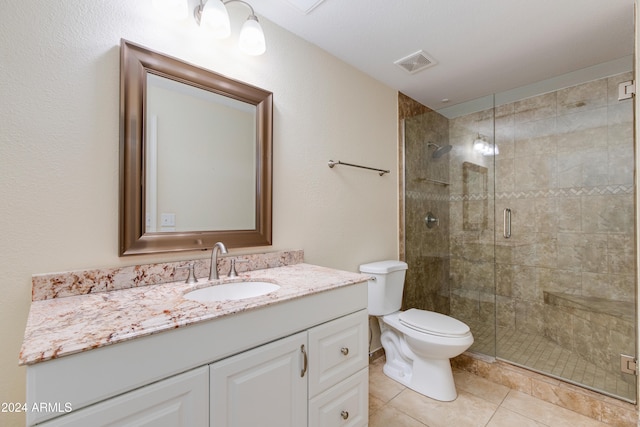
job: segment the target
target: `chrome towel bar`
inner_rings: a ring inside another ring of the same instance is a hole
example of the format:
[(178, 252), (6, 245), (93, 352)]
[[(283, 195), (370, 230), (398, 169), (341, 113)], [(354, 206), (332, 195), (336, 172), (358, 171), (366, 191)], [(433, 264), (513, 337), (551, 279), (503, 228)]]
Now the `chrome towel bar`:
[(386, 170), (375, 168), (364, 166), (353, 164), (342, 162), (338, 160), (338, 161), (329, 160), (328, 165), (331, 169), (332, 168), (336, 165), (342, 165), (360, 168), (376, 171), (378, 172), (380, 176), (382, 176), (387, 173), (390, 173), (390, 170)]
[(429, 182), (446, 186), (450, 185), (450, 183), (444, 181), (427, 178), (425, 178), (425, 181)]

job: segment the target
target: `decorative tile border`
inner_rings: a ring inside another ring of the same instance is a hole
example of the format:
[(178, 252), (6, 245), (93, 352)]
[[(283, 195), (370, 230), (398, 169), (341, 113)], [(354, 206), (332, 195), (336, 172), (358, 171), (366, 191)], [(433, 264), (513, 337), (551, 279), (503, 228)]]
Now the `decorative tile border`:
[[(499, 192), (495, 194), (495, 198), (499, 200), (504, 199), (554, 198), (609, 195), (634, 194), (634, 189), (633, 185), (609, 185), (607, 186), (558, 188), (543, 190), (534, 190), (518, 192)], [(472, 200), (470, 201), (493, 199), (493, 193), (478, 193), (466, 195), (460, 194), (444, 194), (415, 191), (406, 191), (405, 195), (407, 199), (418, 200), (426, 200), (449, 201), (454, 202)]]
[[(186, 279), (188, 272), (185, 268), (193, 261), (195, 265), (195, 274), (197, 278), (208, 277), (211, 259), (198, 259), (198, 260), (129, 266), (125, 267), (84, 270), (58, 273), (32, 275), (32, 301), (42, 300), (117, 290), (177, 281)], [(228, 271), (230, 267), (231, 258), (244, 261), (236, 264), (237, 273), (302, 263), (304, 258), (304, 251), (299, 250), (294, 251), (282, 251), (269, 253), (219, 257), (218, 262), (218, 268), (222, 271)]]
[(633, 185), (611, 185), (607, 186), (561, 188), (542, 190), (534, 190), (523, 192), (506, 192), (496, 193), (496, 199), (515, 199), (538, 198), (570, 197), (604, 195), (633, 194), (634, 190)]
[(446, 194), (427, 193), (416, 191), (406, 191), (404, 196), (408, 199), (417, 200), (426, 200), (447, 201), (452, 201), (450, 195)]

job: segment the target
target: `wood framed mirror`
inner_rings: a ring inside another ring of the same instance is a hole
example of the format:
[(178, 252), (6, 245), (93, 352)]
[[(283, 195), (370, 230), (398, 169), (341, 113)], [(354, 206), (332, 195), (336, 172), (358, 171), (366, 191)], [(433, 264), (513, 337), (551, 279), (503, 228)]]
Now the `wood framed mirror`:
[(271, 92), (237, 81), (126, 41), (121, 40), (120, 129), (120, 227), (119, 256), (141, 254), (209, 249), (220, 240), (229, 248), (272, 245), (272, 142), (273, 96)]

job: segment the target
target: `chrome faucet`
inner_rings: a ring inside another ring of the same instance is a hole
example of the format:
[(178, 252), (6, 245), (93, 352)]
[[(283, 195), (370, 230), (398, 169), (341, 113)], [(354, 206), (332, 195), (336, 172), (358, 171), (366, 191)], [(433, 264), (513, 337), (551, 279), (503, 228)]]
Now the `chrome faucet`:
[(228, 252), (225, 246), (222, 242), (217, 242), (212, 249), (211, 263), (210, 270), (209, 281), (218, 279), (217, 262), (217, 258), (219, 250), (223, 254), (227, 254)]

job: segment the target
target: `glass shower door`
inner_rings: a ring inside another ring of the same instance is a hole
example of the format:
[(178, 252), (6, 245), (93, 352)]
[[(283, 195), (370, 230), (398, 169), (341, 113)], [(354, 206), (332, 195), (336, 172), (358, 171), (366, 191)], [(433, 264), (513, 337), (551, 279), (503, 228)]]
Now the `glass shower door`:
[(495, 120), (494, 100), (492, 95), (475, 101), (476, 106), (481, 105), (485, 106), (480, 111), (449, 118), (449, 140), (453, 148), (450, 158), (450, 184), (449, 188), (450, 220), (449, 228), (450, 252), (450, 314), (470, 326), (474, 337), (474, 343), (469, 351), (491, 356), (496, 356), (496, 324), (499, 313), (496, 309), (495, 230), (494, 186), (495, 164), (494, 124)]
[[(636, 398), (636, 376), (621, 372), (621, 354), (635, 355), (636, 293), (635, 250), (633, 100), (617, 100), (617, 83), (632, 79), (632, 73), (624, 73), (495, 107), (495, 140), (500, 153), (495, 158), (496, 266), (496, 356), (506, 361), (633, 402)], [(510, 217), (510, 235), (506, 230)]]

